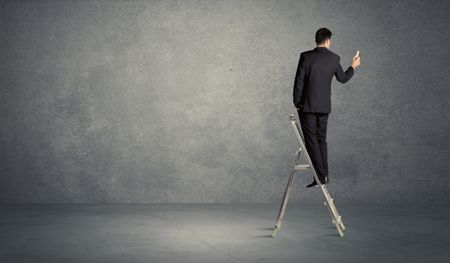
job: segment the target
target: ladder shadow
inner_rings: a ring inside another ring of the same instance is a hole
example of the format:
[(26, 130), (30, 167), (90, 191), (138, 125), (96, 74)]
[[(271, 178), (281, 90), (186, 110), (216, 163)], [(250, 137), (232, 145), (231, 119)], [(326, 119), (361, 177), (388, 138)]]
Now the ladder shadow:
[(273, 238), (272, 235), (268, 234), (266, 235), (255, 235), (252, 237), (259, 238)]
[(272, 231), (273, 229), (273, 227), (268, 228), (270, 227), (267, 227), (263, 228), (259, 228), (256, 230), (268, 230)]
[(272, 233), (272, 231), (275, 229), (272, 227), (258, 227), (260, 228), (256, 228), (256, 230), (265, 231), (270, 231), (270, 234), (264, 234), (254, 235), (251, 237), (258, 238), (273, 238)]
[(334, 233), (327, 233), (319, 236), (326, 237), (331, 237), (342, 238), (338, 235), (340, 234)]

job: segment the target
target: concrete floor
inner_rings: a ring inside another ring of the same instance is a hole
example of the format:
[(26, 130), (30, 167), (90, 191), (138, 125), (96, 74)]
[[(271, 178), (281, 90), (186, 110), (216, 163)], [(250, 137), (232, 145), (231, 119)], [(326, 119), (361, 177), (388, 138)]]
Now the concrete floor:
[(187, 204), (83, 205), (0, 205), (0, 262), (10, 263), (17, 262), (195, 262), (371, 262), (450, 262), (450, 212), (448, 205), (419, 206), (415, 205), (337, 205), (347, 227), (344, 237), (340, 238), (330, 220), (326, 207), (319, 205), (290, 203), (284, 222), (277, 237), (271, 238), (272, 230), (279, 204)]

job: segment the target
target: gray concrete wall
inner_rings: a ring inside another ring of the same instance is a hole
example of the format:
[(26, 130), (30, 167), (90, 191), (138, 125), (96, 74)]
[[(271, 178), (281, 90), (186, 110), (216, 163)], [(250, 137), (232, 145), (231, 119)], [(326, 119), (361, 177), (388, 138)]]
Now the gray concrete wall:
[[(331, 49), (342, 57), (342, 67), (348, 67), (356, 49), (360, 50), (362, 64), (351, 81), (345, 85), (332, 81), (332, 111), (329, 121), (328, 141), (331, 188), (338, 202), (450, 202), (450, 90), (450, 31), (450, 3), (446, 1), (332, 1), (56, 1), (0, 1), (0, 202), (279, 202), (286, 183), (293, 154), (298, 146), (289, 122), (289, 114), (293, 112), (292, 87), (300, 52), (314, 48), (314, 33), (320, 27), (329, 27), (334, 35)], [(318, 202), (319, 191), (305, 191), (304, 186), (311, 181), (311, 174), (296, 178), (292, 201)]]

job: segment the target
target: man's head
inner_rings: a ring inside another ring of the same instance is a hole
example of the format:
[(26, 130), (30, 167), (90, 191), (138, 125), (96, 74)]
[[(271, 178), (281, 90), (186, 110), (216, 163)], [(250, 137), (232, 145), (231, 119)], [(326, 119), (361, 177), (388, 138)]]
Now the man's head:
[(325, 28), (321, 28), (316, 31), (315, 39), (317, 46), (323, 46), (329, 48), (331, 44), (331, 39), (332, 33), (329, 29)]

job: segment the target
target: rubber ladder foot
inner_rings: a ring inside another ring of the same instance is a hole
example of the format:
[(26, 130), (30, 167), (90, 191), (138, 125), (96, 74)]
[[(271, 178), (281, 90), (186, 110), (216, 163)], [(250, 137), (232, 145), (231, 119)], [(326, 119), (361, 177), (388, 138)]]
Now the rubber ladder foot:
[(274, 228), (273, 232), (272, 233), (272, 238), (276, 238), (275, 237), (278, 231), (279, 227), (277, 224)]

